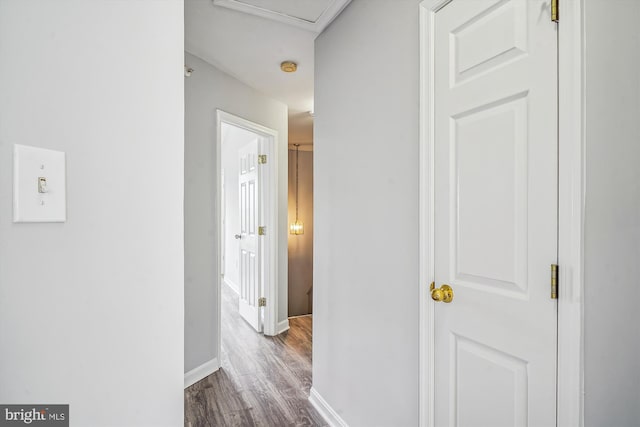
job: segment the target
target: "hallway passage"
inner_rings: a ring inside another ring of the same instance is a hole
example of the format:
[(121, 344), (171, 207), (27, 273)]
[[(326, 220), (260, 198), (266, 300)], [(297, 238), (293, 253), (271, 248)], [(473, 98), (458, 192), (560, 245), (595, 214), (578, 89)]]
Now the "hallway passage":
[(311, 317), (290, 318), (290, 330), (275, 337), (267, 337), (255, 332), (238, 314), (238, 295), (227, 286), (223, 284), (222, 331), (222, 354), (221, 369), (185, 390), (185, 427), (228, 426), (327, 426), (324, 421), (307, 400), (311, 385), (311, 342), (312, 322)]

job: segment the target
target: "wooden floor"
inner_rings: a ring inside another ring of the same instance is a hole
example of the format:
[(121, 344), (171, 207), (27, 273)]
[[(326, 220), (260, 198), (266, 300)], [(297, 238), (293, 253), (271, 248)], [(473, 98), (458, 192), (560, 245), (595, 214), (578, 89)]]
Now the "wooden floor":
[(219, 426), (327, 426), (307, 400), (311, 383), (311, 317), (290, 318), (290, 330), (276, 337), (267, 337), (255, 332), (238, 314), (238, 295), (223, 284), (222, 335), (222, 361), (220, 370), (185, 390), (185, 427)]

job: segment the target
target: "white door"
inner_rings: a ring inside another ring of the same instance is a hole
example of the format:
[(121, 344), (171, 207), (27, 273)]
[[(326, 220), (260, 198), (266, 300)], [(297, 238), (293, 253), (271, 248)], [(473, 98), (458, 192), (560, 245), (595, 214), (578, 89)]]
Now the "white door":
[(260, 195), (258, 165), (258, 143), (257, 138), (239, 150), (239, 186), (240, 222), (241, 228), (239, 236), (240, 240), (240, 281), (239, 314), (257, 331), (262, 332), (262, 325), (259, 306), (259, 299), (261, 295), (262, 269), (261, 254), (261, 247), (258, 234), (260, 206)]
[(435, 426), (487, 427), (554, 426), (556, 422), (556, 366), (557, 304), (550, 296), (550, 265), (557, 263), (557, 25), (550, 20), (549, 0), (454, 0), (435, 13), (434, 43), (435, 207), (435, 286), (450, 285), (454, 293), (452, 303), (434, 302), (435, 350)]

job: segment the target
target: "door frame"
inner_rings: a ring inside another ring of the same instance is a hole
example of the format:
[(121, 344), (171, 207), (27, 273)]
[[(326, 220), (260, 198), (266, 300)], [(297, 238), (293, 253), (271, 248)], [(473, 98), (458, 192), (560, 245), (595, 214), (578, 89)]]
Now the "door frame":
[[(559, 274), (557, 386), (557, 426), (583, 426), (584, 401), (583, 288), (583, 270), (585, 157), (584, 64), (584, 0), (559, 1), (558, 48), (559, 125), (558, 134), (558, 198), (558, 252)], [(435, 14), (453, 0), (423, 0), (420, 4), (420, 224), (419, 232), (420, 248), (419, 317), (420, 321), (419, 411), (420, 426), (434, 427), (434, 311), (429, 295), (428, 287), (434, 276), (434, 212), (434, 101), (431, 95), (434, 89), (433, 47)]]
[[(261, 198), (262, 202), (260, 216), (262, 225), (266, 226), (267, 231), (261, 242), (264, 267), (263, 289), (267, 304), (264, 310), (263, 334), (268, 335), (276, 335), (277, 327), (278, 299), (278, 237), (280, 233), (278, 217), (278, 132), (274, 130), (217, 108), (216, 113), (216, 174), (217, 182), (221, 183), (222, 167), (222, 136), (221, 125), (224, 123), (245, 129), (264, 137), (263, 143), (259, 143), (260, 154), (267, 154), (268, 163), (260, 165), (259, 172)], [(217, 347), (218, 358), (221, 354), (222, 330), (222, 297), (221, 293), (222, 281), (222, 274), (218, 274), (216, 279), (218, 332)], [(222, 190), (220, 185), (216, 185), (216, 192), (217, 236), (222, 236)], [(221, 272), (222, 253), (224, 242), (218, 237), (217, 242), (217, 258), (218, 272)]]

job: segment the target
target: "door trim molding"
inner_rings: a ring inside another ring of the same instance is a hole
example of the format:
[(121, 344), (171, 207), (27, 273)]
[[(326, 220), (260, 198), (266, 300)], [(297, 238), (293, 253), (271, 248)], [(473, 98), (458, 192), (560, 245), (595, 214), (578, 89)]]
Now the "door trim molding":
[[(216, 113), (216, 157), (215, 161), (216, 169), (216, 212), (218, 220), (216, 222), (217, 236), (222, 236), (221, 210), (222, 206), (221, 202), (222, 192), (219, 179), (222, 169), (221, 149), (222, 139), (221, 124), (225, 123), (245, 129), (258, 134), (264, 137), (264, 143), (259, 143), (259, 150), (268, 156), (269, 162), (260, 169), (261, 190), (263, 199), (261, 217), (267, 229), (267, 233), (264, 237), (263, 255), (265, 267), (264, 284), (264, 295), (267, 299), (267, 304), (264, 311), (264, 320), (263, 331), (265, 335), (275, 335), (278, 327), (277, 321), (278, 305), (278, 237), (280, 233), (278, 219), (278, 132), (274, 130), (217, 108)], [(222, 327), (221, 304), (221, 288), (223, 280), (222, 275), (218, 274), (216, 279), (218, 331), (217, 350), (218, 359), (221, 354), (221, 333)], [(221, 271), (221, 256), (223, 243), (221, 239), (217, 239), (217, 254), (218, 272)]]
[(558, 403), (557, 426), (584, 426), (584, 368), (583, 309), (584, 262), (585, 160), (585, 111), (584, 0), (559, 2), (559, 15), (562, 19), (558, 25), (559, 109), (559, 245), (558, 255), (559, 263), (558, 336), (558, 370), (557, 395)]
[[(558, 27), (559, 107), (559, 207), (558, 259), (560, 267), (558, 311), (557, 426), (583, 426), (584, 381), (583, 366), (584, 355), (583, 336), (583, 252), (584, 226), (584, 125), (584, 33), (583, 0), (560, 2), (561, 22)], [(428, 285), (433, 279), (433, 244), (434, 192), (432, 186), (434, 182), (434, 105), (431, 95), (434, 89), (433, 46), (435, 13), (453, 0), (423, 0), (420, 4), (420, 228), (420, 253), (419, 292), (420, 298), (419, 417), (420, 427), (434, 427), (434, 315), (428, 292)]]
[(419, 295), (420, 299), (419, 310), (420, 329), (419, 346), (419, 425), (425, 427), (434, 427), (434, 381), (435, 376), (434, 347), (434, 314), (433, 305), (429, 301), (428, 284), (434, 280), (434, 242), (430, 238), (434, 233), (434, 193), (433, 184), (435, 179), (434, 156), (434, 99), (431, 95), (434, 91), (434, 63), (433, 46), (435, 13), (452, 0), (424, 0), (420, 5), (420, 78), (419, 159), (420, 163), (419, 204), (420, 213), (419, 220)]

